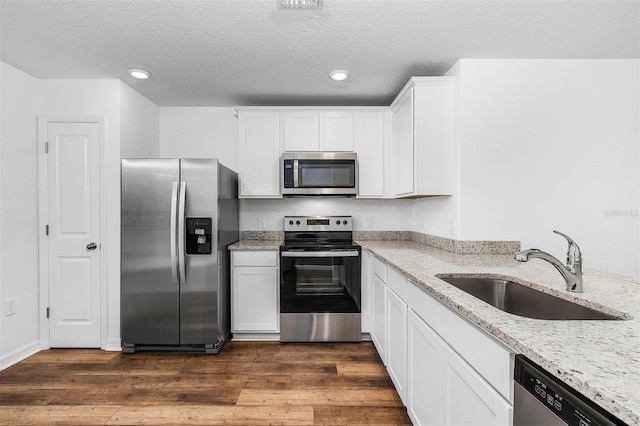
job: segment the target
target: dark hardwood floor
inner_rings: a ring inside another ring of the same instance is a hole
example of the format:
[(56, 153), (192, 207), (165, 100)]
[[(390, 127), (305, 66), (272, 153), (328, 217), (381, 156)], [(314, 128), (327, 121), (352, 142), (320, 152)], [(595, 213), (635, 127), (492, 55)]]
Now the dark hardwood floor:
[(295, 425), (328, 424), (411, 424), (407, 414), (371, 342), (356, 344), (290, 344), (233, 341), (227, 343), (219, 355), (212, 356), (194, 352), (139, 352), (131, 355), (97, 350), (57, 349), (44, 351), (0, 372), (0, 425), (104, 424), (111, 425), (149, 424), (154, 425), (282, 424)]

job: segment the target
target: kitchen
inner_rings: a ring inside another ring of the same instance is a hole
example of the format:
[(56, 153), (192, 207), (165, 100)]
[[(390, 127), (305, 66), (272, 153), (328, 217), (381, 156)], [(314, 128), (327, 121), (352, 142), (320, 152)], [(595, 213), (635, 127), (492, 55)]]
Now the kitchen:
[[(522, 52), (521, 32), (512, 36), (517, 53), (507, 54), (467, 51), (446, 43), (454, 58), (501, 57), (506, 59), (465, 59), (448, 61), (445, 66), (425, 66), (414, 72), (407, 64), (402, 77), (381, 82), (386, 95), (370, 101), (362, 94), (353, 105), (388, 106), (410, 76), (459, 74), (465, 101), (461, 107), (455, 168), (457, 195), (414, 200), (378, 199), (242, 199), (239, 229), (243, 231), (282, 231), (284, 215), (326, 214), (354, 216), (355, 231), (409, 231), (463, 241), (519, 240), (522, 248), (539, 247), (561, 259), (567, 243), (550, 232), (555, 229), (566, 232), (579, 243), (585, 255), (585, 266), (638, 278), (639, 270), (638, 179), (638, 87), (637, 4), (614, 2), (599, 6), (587, 2), (587, 11), (530, 5), (518, 22), (527, 22), (528, 14), (550, 20), (540, 28), (551, 32), (546, 44), (565, 49), (560, 53)], [(41, 236), (38, 207), (39, 159), (37, 116), (76, 116), (95, 113), (105, 117), (105, 232), (104, 293), (105, 311), (100, 346), (112, 350), (119, 349), (119, 189), (120, 157), (216, 157), (232, 169), (239, 170), (236, 105), (341, 105), (341, 95), (359, 80), (352, 67), (351, 83), (331, 86), (327, 74), (333, 68), (321, 69), (321, 90), (294, 91), (285, 85), (276, 104), (260, 100), (268, 95), (261, 81), (232, 101), (208, 104), (199, 98), (203, 91), (187, 92), (192, 98), (172, 103), (153, 102), (153, 92), (144, 97), (145, 85), (160, 77), (158, 69), (149, 69), (155, 74), (149, 82), (136, 82), (124, 74), (129, 62), (110, 77), (95, 74), (91, 80), (75, 74), (39, 77), (4, 57), (10, 52), (3, 22), (2, 111), (2, 364), (10, 363), (40, 349), (42, 322), (37, 250)], [(319, 14), (295, 18), (297, 30), (318, 20)], [(559, 15), (573, 24), (574, 33), (562, 34)], [(15, 299), (15, 315), (5, 316), (5, 299)], [(429, 55), (412, 46), (413, 62)], [(595, 25), (588, 12), (602, 16), (602, 27)], [(260, 56), (251, 45), (243, 45), (248, 56)], [(3, 3), (3, 19), (8, 19), (10, 2)], [(377, 69), (376, 64), (363, 60), (365, 68)], [(18, 185), (12, 177), (22, 175), (27, 172)], [(325, 11), (332, 11), (330, 3), (325, 2)], [(595, 53), (584, 50), (591, 46)]]

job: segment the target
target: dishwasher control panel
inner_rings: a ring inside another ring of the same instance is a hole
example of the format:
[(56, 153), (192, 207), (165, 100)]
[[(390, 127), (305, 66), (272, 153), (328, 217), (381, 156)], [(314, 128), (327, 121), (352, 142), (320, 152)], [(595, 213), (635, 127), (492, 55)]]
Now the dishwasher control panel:
[[(586, 397), (529, 360), (521, 355), (516, 355), (514, 378), (515, 382), (519, 384), (531, 395), (563, 421), (566, 425), (577, 426), (600, 426), (621, 425), (625, 424)], [(514, 404), (514, 410), (518, 409), (516, 400)]]

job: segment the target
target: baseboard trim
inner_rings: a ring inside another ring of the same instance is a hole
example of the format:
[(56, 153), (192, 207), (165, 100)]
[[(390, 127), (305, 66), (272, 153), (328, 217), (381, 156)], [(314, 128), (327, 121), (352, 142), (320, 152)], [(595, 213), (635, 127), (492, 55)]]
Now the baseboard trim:
[(40, 341), (36, 340), (0, 358), (0, 371), (1, 371), (37, 353), (41, 350), (40, 345)]
[(242, 332), (233, 332), (231, 340), (234, 341), (279, 341), (280, 337), (280, 333), (264, 333), (250, 332), (246, 333)]
[(107, 341), (106, 347), (103, 349), (106, 351), (115, 351), (120, 352), (122, 349), (121, 341), (120, 338), (109, 338)]

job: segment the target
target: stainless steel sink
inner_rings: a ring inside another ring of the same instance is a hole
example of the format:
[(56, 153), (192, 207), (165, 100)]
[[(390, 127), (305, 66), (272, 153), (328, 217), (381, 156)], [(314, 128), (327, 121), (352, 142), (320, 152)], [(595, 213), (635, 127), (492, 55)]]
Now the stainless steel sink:
[(474, 276), (437, 275), (437, 277), (456, 287), (501, 310), (509, 313), (529, 318), (551, 320), (618, 320), (622, 319), (557, 297), (509, 280)]

